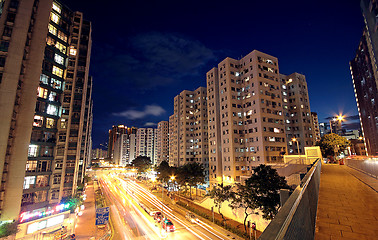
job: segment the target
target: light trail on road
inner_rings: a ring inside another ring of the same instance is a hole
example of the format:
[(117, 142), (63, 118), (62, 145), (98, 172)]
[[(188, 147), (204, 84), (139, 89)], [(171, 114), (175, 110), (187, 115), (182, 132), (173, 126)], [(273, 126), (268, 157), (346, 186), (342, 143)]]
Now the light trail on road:
[[(192, 223), (185, 219), (185, 211), (179, 210), (173, 205), (170, 206), (164, 203), (143, 186), (130, 179), (124, 179), (113, 174), (106, 174), (99, 176), (99, 181), (103, 187), (108, 197), (113, 204), (112, 209), (115, 214), (116, 224), (117, 229), (121, 232), (120, 236), (124, 239), (172, 239), (199, 239), (203, 240), (222, 239), (222, 240), (231, 239), (231, 237), (227, 236), (216, 230), (211, 226), (200, 220), (196, 223)], [(141, 204), (147, 206), (151, 209), (160, 211), (169, 219), (173, 222), (176, 228), (174, 232), (165, 233), (161, 228), (160, 224), (156, 223), (150, 215), (146, 211), (142, 209)]]

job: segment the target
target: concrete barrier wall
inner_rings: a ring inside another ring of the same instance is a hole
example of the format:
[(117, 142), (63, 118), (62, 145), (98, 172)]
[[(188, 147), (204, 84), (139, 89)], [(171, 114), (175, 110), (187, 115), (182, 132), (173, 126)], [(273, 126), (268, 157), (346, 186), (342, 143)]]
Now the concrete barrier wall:
[(348, 166), (364, 172), (371, 176), (375, 178), (378, 178), (378, 160), (366, 159), (359, 160), (353, 159), (346, 159), (344, 163)]
[(262, 234), (259, 239), (263, 240), (282, 239), (314, 239), (317, 207), (320, 181), (321, 163), (320, 158), (306, 175), (300, 185), (295, 190), (288, 200)]

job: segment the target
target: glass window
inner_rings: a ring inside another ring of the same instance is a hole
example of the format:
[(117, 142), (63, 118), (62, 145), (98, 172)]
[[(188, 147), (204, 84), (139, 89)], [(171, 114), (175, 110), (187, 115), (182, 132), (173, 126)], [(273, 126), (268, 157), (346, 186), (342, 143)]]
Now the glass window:
[(56, 44), (56, 40), (49, 36), (46, 38), (46, 41), (47, 45), (52, 46)]
[(63, 69), (60, 68), (56, 66), (53, 66), (53, 68), (52, 73), (57, 76), (62, 77), (63, 77)]
[(50, 104), (49, 104), (47, 108), (47, 114), (54, 115), (58, 115), (58, 107), (54, 105)]
[(48, 90), (44, 88), (40, 87), (39, 86), (37, 90), (38, 92), (38, 97), (45, 98), (45, 99), (47, 98)]
[(56, 54), (55, 53), (54, 60), (55, 62), (59, 64), (64, 65), (64, 57), (60, 56), (62, 55)]
[(35, 172), (37, 167), (37, 161), (27, 161), (26, 167), (26, 171), (33, 172)]
[(58, 31), (58, 35), (57, 35), (59, 39), (64, 40), (62, 41), (67, 42), (67, 35), (60, 31)]
[(49, 101), (57, 101), (58, 100), (57, 97), (57, 93), (52, 91), (51, 91), (49, 95)]
[(35, 115), (34, 118), (33, 126), (36, 127), (42, 127), (43, 125), (43, 117), (41, 116)]
[(38, 177), (37, 175), (36, 187), (44, 187), (48, 186), (48, 179), (49, 181), (48, 175), (39, 175)]
[(57, 35), (57, 28), (50, 24), (49, 24), (48, 28), (50, 33), (54, 35)]
[(61, 13), (61, 8), (58, 4), (54, 2), (52, 6), (52, 9), (59, 13)]
[(51, 118), (46, 118), (46, 128), (54, 128), (55, 122), (55, 120)]
[(75, 47), (74, 46), (70, 46), (70, 50), (69, 51), (71, 52), (69, 52), (71, 56), (75, 56), (77, 53), (77, 51)]
[(51, 12), (50, 19), (52, 21), (57, 24), (59, 24), (60, 18), (61, 17), (57, 14), (53, 12)]
[(59, 120), (62, 122), (60, 122), (61, 124), (61, 128), (64, 129), (67, 127), (67, 121), (68, 120), (64, 119)]
[(60, 53), (61, 51), (64, 55), (66, 52), (66, 46), (65, 46), (61, 43), (60, 42), (56, 42), (55, 47), (60, 50)]
[(37, 145), (30, 144), (32, 145), (29, 145), (28, 153), (28, 157), (37, 157), (39, 148), (39, 146)]
[(35, 176), (26, 176), (24, 179), (23, 189), (29, 189), (35, 182)]
[(62, 89), (62, 82), (56, 79), (52, 78), (51, 79), (51, 86), (55, 89)]
[(40, 81), (44, 84), (48, 84), (49, 83), (49, 79), (47, 75), (43, 74), (41, 74), (40, 77)]

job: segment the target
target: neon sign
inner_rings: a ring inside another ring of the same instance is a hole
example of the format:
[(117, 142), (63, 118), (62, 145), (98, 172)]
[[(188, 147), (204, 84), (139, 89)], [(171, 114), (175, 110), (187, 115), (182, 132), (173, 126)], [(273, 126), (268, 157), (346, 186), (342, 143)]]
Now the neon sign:
[(64, 210), (68, 210), (70, 208), (70, 204), (68, 203), (64, 204), (60, 204), (45, 211), (37, 211), (29, 213), (28, 212), (24, 212), (20, 214), (20, 223), (31, 220), (32, 218), (33, 220), (36, 219), (41, 218), (64, 211)]

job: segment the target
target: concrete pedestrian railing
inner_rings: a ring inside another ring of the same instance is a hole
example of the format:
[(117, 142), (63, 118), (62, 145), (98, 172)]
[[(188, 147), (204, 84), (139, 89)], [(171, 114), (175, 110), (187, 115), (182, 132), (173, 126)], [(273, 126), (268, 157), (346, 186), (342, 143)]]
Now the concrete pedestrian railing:
[(345, 159), (345, 164), (350, 167), (354, 168), (354, 169), (362, 171), (367, 174), (375, 178), (378, 178), (378, 159), (374, 159), (368, 158), (359, 160), (357, 159), (347, 159), (349, 158)]
[(311, 167), (301, 182), (294, 191), (286, 202), (281, 208), (275, 217), (270, 223), (259, 238), (261, 240), (270, 240), (293, 239), (314, 239), (316, 218), (318, 199), (320, 180), (321, 164), (321, 160), (317, 159), (311, 166)]

